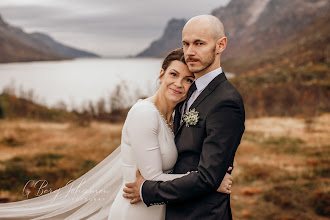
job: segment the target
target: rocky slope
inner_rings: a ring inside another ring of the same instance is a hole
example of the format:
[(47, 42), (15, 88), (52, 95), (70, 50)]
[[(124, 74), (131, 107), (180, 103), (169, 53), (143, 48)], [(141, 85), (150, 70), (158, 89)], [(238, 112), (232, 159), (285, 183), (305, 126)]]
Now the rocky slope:
[(55, 60), (66, 59), (70, 59), (80, 57), (98, 57), (96, 54), (90, 53), (80, 50), (75, 49), (71, 47), (66, 46), (54, 40), (46, 34), (37, 33), (29, 34), (25, 32), (21, 29), (10, 25), (6, 22), (0, 17), (0, 63), (13, 62), (32, 61)]
[(181, 31), (186, 21), (185, 19), (174, 19), (170, 20), (161, 38), (151, 43), (150, 47), (149, 47), (137, 55), (139, 57), (164, 57), (171, 49), (175, 49), (176, 48), (181, 47)]
[[(224, 24), (228, 40), (228, 44), (222, 58), (222, 64), (228, 71), (238, 73), (256, 73), (256, 67), (262, 66), (261, 72), (268, 66), (272, 68), (276, 65), (286, 64), (297, 65), (307, 62), (311, 60), (314, 62), (328, 59), (330, 40), (328, 31), (329, 29), (329, 13), (330, 4), (328, 0), (294, 0), (290, 1), (282, 0), (233, 0), (225, 7), (221, 7), (214, 10), (210, 13), (221, 19)], [(180, 42), (182, 28), (169, 23), (161, 39), (153, 42), (151, 47), (147, 48), (148, 54), (143, 55), (160, 57), (167, 52), (179, 45), (173, 42)], [(296, 58), (291, 62), (292, 56)], [(167, 33), (167, 29), (172, 34)]]

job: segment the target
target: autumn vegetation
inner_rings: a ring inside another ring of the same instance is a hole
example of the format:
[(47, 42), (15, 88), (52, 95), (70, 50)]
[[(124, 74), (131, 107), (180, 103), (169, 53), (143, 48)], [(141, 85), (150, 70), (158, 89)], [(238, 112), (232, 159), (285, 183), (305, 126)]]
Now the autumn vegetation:
[(41, 121), (58, 122), (69, 122), (74, 123), (80, 126), (89, 126), (92, 121), (110, 122), (112, 123), (123, 122), (129, 109), (126, 105), (124, 88), (118, 85), (110, 96), (105, 98), (101, 96), (95, 104), (90, 101), (87, 105), (80, 108), (74, 108), (69, 111), (66, 103), (60, 101), (55, 107), (47, 107), (44, 105), (39, 103), (37, 97), (32, 90), (25, 91), (21, 88), (18, 93), (17, 90), (13, 85), (8, 85), (3, 90), (2, 94), (0, 94), (0, 118), (14, 119), (21, 118), (27, 118)]
[[(235, 158), (233, 175), (234, 179), (231, 204), (235, 220), (255, 219), (284, 220), (324, 220), (330, 218), (330, 161), (329, 157), (330, 129), (330, 85), (329, 32), (323, 26), (328, 27), (327, 16), (320, 18), (316, 24), (289, 39), (286, 44), (257, 56), (243, 57), (226, 61), (223, 65), (232, 67), (237, 76), (230, 80), (243, 96), (247, 118), (245, 132)], [(82, 108), (70, 110), (63, 104), (51, 108), (41, 104), (35, 98), (31, 90), (17, 95), (14, 88), (7, 87), (0, 93), (0, 202), (11, 202), (38, 196), (46, 192), (35, 189), (42, 184), (28, 188), (29, 197), (23, 189), (28, 180), (47, 180), (46, 190), (54, 190), (77, 178), (95, 166), (120, 145), (121, 131), (128, 109), (123, 103), (125, 89), (117, 87), (112, 95), (106, 98), (101, 98), (95, 103), (90, 103)]]
[(243, 97), (247, 115), (249, 117), (276, 116), (299, 116), (307, 119), (330, 111), (330, 104), (329, 100), (330, 94), (330, 78), (329, 71), (330, 62), (326, 63), (320, 63), (314, 64), (310, 63), (305, 65), (294, 68), (274, 68), (273, 70), (255, 75), (240, 76), (233, 79), (232, 82), (239, 90)]
[[(329, 151), (330, 113), (315, 117), (311, 126), (303, 118), (295, 117), (262, 117), (246, 119), (246, 130), (236, 156), (233, 175), (234, 181), (232, 192), (232, 204), (234, 219), (326, 219), (329, 214), (330, 183), (329, 174)], [(93, 121), (87, 126), (81, 126), (71, 122), (45, 122), (23, 118), (19, 119), (0, 119), (0, 202), (6, 202), (17, 201), (42, 195), (50, 191), (66, 185), (69, 181), (77, 178), (89, 170), (102, 160), (120, 145), (121, 130), (123, 123), (109, 123)], [(30, 180), (40, 181), (34, 186), (23, 187)]]
[[(294, 68), (277, 68), (254, 75), (241, 75), (229, 80), (238, 88), (243, 97), (247, 114), (246, 130), (236, 156), (234, 172), (234, 182), (232, 190), (232, 204), (234, 219), (303, 219), (328, 219), (330, 212), (329, 144), (330, 140), (329, 87), (330, 89), (329, 62), (310, 63)], [(20, 96), (15, 94), (13, 88), (6, 88), (0, 96), (0, 202), (8, 202), (21, 200), (38, 196), (66, 185), (69, 181), (77, 178), (95, 166), (120, 145), (121, 129), (128, 110), (123, 105), (124, 90), (118, 87), (108, 101), (103, 99), (82, 109), (68, 111), (64, 105), (51, 108), (35, 103), (33, 92), (21, 92)], [(23, 188), (29, 180), (39, 181), (35, 187)], [(42, 184), (44, 188), (38, 191)], [(107, 107), (107, 103), (113, 104)]]

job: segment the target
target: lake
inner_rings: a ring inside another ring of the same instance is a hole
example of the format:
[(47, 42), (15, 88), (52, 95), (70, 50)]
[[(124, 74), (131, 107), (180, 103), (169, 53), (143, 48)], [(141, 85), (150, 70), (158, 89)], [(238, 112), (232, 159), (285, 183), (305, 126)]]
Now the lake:
[(144, 96), (150, 96), (155, 92), (157, 85), (157, 78), (159, 75), (162, 59), (80, 59), (65, 61), (36, 62), (18, 63), (0, 64), (0, 91), (2, 92), (4, 88), (9, 87), (14, 90), (16, 95), (21, 96), (24, 92), (33, 91), (34, 100), (48, 106), (53, 106), (57, 105), (61, 102), (66, 104), (69, 109), (79, 109), (90, 101), (95, 103), (101, 98), (107, 99), (114, 91), (117, 85), (121, 86), (127, 94), (129, 104), (133, 104), (137, 98)]
[[(80, 109), (84, 106), (87, 106), (90, 101), (95, 104), (99, 99), (104, 98), (106, 102), (116, 89), (116, 86), (121, 86), (122, 90), (125, 94), (127, 106), (132, 105), (139, 98), (151, 95), (155, 93), (158, 83), (157, 79), (161, 68), (162, 59), (149, 58), (119, 59), (80, 59), (64, 61), (30, 62), (18, 63), (0, 64), (0, 92), (3, 92), (4, 88), (11, 88), (16, 95), (21, 97), (29, 91), (33, 93), (33, 100), (50, 107), (59, 106), (64, 103), (68, 109)], [(232, 74), (226, 73), (227, 77), (232, 77)]]

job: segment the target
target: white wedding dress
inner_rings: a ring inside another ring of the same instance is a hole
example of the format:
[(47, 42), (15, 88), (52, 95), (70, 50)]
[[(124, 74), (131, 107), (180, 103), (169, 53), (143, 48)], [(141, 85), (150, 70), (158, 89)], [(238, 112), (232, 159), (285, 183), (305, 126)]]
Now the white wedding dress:
[(125, 183), (130, 182), (134, 182), (136, 178), (136, 171), (138, 167), (144, 179), (164, 181), (171, 180), (184, 176), (181, 174), (165, 174), (165, 172), (171, 171), (177, 159), (177, 150), (174, 141), (174, 134), (156, 107), (152, 102), (145, 100), (141, 100), (134, 105), (128, 114), (123, 128), (121, 144), (122, 160), (122, 170), (124, 179), (123, 184), (110, 210), (109, 219), (127, 220), (132, 219), (139, 219), (150, 220), (165, 219), (165, 205), (160, 205), (148, 207), (142, 202), (132, 205), (128, 199), (123, 198), (123, 188)]
[(135, 181), (136, 177), (136, 171), (138, 168), (145, 179), (166, 181), (181, 177), (186, 174), (167, 174), (173, 167), (177, 159), (177, 152), (174, 140), (174, 135), (165, 120), (152, 102), (147, 100), (140, 100), (130, 109), (123, 128), (122, 135), (121, 147), (117, 149), (91, 170), (76, 180), (65, 186), (48, 194), (35, 198), (17, 202), (0, 204), (0, 219), (32, 219), (36, 220), (47, 219), (52, 219), (56, 220), (63, 219), (71, 220), (86, 219), (104, 220), (137, 219), (152, 220), (165, 218), (165, 206), (163, 205), (148, 207), (142, 202), (132, 205), (129, 200), (122, 197), (123, 192), (122, 190), (125, 183)]

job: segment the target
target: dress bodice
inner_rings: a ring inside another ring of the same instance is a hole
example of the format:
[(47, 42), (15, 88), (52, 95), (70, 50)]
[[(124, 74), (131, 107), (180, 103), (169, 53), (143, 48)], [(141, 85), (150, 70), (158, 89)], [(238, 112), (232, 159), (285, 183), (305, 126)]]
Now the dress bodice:
[(148, 180), (163, 181), (167, 181), (182, 177), (186, 174), (167, 174), (172, 170), (177, 159), (178, 155), (174, 139), (174, 134), (157, 108), (151, 101), (145, 100), (139, 100), (131, 109), (128, 114), (122, 130), (121, 149), (121, 153), (123, 180), (123, 186), (119, 191), (111, 208), (109, 215), (109, 219), (119, 219), (123, 220), (136, 218), (148, 220), (165, 220), (165, 205), (160, 205), (148, 207), (143, 203), (131, 204), (129, 199), (124, 199), (123, 195), (124, 182), (134, 182), (136, 179), (136, 170), (139, 169), (143, 177)]
[[(121, 151), (123, 174), (125, 182), (135, 180), (136, 170), (139, 169), (143, 177), (150, 180), (167, 180), (165, 173), (168, 173), (173, 167), (177, 159), (177, 151), (174, 140), (174, 134), (157, 108), (151, 101), (145, 100), (139, 100), (131, 109), (128, 114), (122, 131), (121, 147)], [(174, 179), (172, 178), (168, 176), (168, 178)]]

